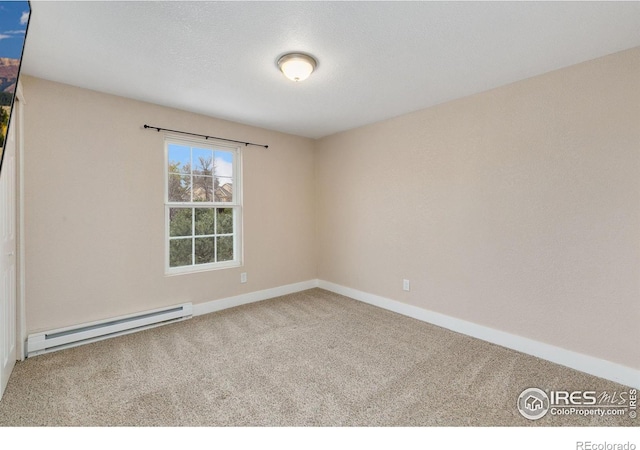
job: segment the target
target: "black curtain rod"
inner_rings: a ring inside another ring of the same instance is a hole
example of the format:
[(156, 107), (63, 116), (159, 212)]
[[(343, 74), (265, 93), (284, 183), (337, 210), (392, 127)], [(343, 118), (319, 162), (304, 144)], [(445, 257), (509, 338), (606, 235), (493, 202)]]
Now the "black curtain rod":
[(182, 134), (201, 137), (205, 138), (205, 140), (210, 139), (214, 139), (243, 144), (246, 146), (250, 145), (268, 148), (268, 145), (256, 144), (254, 143), (235, 140), (204, 135), (193, 133), (174, 130), (152, 126), (145, 124), (144, 127), (146, 129), (154, 129), (158, 131), (165, 131)]

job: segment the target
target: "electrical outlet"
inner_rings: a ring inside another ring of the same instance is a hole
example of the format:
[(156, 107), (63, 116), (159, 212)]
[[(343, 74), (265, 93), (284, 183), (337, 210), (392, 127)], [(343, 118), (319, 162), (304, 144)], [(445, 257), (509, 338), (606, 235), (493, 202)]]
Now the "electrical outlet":
[(247, 274), (248, 273), (245, 272), (241, 273), (240, 280), (241, 283), (246, 283), (247, 281)]
[(403, 279), (403, 290), (406, 291), (410, 291), (410, 281), (407, 279)]

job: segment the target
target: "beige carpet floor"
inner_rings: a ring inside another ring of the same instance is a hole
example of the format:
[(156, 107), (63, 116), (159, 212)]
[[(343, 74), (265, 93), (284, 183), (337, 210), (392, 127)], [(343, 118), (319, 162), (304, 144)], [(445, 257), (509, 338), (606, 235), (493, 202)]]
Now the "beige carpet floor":
[(314, 289), (199, 317), (190, 320), (29, 359), (16, 365), (0, 407), (0, 425), (7, 426), (490, 426), (638, 426), (636, 421), (627, 417), (546, 416), (536, 422), (523, 418), (515, 408), (519, 393), (526, 388), (621, 391), (629, 388), (387, 311), (319, 289)]

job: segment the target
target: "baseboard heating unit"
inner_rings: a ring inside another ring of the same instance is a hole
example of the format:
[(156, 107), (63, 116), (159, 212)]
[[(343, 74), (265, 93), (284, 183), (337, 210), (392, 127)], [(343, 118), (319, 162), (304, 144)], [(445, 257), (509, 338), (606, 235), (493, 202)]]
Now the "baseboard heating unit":
[(26, 350), (28, 358), (29, 357), (77, 346), (139, 331), (170, 323), (181, 321), (192, 317), (193, 309), (191, 302), (183, 304), (114, 318), (107, 320), (94, 322), (32, 334), (28, 336)]

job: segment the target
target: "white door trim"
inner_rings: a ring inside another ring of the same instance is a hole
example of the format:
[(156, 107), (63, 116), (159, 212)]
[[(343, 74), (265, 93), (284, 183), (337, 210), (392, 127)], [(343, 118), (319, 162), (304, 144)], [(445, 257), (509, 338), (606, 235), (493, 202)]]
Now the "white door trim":
[(16, 313), (17, 315), (17, 359), (23, 362), (26, 356), (26, 341), (27, 337), (26, 318), (25, 275), (25, 256), (24, 209), (24, 107), (26, 104), (22, 84), (19, 80), (16, 90), (16, 122), (18, 127), (16, 135), (17, 139), (16, 158), (17, 162), (18, 192), (18, 197), (17, 201), (18, 213), (17, 217), (18, 221), (17, 227), (18, 235), (17, 249), (18, 259), (17, 263), (18, 278), (17, 283), (18, 293)]

